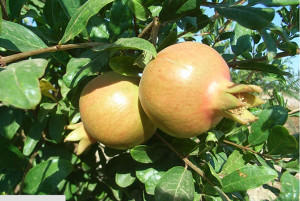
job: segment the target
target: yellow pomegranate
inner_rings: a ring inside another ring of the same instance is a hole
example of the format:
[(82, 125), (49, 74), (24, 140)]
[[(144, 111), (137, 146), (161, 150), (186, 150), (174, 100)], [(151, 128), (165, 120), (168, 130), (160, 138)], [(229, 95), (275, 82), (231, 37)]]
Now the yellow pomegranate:
[(145, 142), (154, 134), (156, 127), (145, 114), (139, 102), (138, 95), (138, 90), (139, 78), (123, 76), (114, 72), (108, 72), (93, 79), (85, 86), (81, 94), (79, 105), (80, 112), (82, 123), (67, 126), (67, 129), (75, 129), (66, 137), (65, 141), (80, 141), (77, 154), (81, 154), (91, 143), (99, 142), (110, 148), (119, 149), (128, 149)]

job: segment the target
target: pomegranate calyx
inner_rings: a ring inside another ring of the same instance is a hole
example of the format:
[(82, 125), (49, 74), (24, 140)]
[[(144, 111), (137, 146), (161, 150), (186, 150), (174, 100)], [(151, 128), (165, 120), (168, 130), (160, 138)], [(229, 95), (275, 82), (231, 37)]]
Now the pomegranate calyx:
[(65, 129), (68, 130), (74, 130), (64, 139), (65, 143), (67, 141), (79, 141), (79, 142), (76, 154), (79, 155), (83, 153), (86, 150), (93, 144), (96, 143), (96, 140), (91, 137), (86, 131), (84, 127), (82, 122), (79, 123), (65, 126)]
[(248, 124), (248, 123), (256, 121), (258, 118), (248, 111), (248, 108), (250, 108), (258, 106), (265, 103), (262, 99), (258, 97), (251, 93), (252, 92), (261, 93), (262, 91), (261, 87), (254, 85), (238, 84), (234, 84), (234, 85), (228, 88), (225, 93), (225, 99), (223, 105), (223, 116), (232, 119), (237, 122), (241, 124)]

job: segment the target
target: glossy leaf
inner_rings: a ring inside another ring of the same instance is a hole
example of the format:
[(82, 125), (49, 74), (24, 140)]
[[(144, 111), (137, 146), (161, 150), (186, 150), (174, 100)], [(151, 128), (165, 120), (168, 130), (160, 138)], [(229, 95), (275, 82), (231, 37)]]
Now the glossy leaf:
[(55, 106), (57, 106), (57, 103), (43, 103), (39, 105), (41, 106), (40, 107), (37, 117), (39, 122), (43, 122), (48, 116), (49, 118), (49, 112), (53, 109), (54, 109)]
[(95, 15), (105, 6), (113, 1), (114, 0), (89, 0), (78, 9), (73, 15), (70, 20), (63, 36), (59, 43), (63, 44), (74, 38), (76, 36), (85, 28), (90, 18)]
[(129, 159), (130, 160), (128, 160), (119, 166), (115, 175), (115, 181), (117, 185), (123, 188), (125, 188), (131, 185), (136, 179), (135, 175), (134, 174), (135, 165), (136, 165), (133, 161)]
[(27, 166), (27, 161), (17, 147), (16, 147), (8, 141), (2, 138), (0, 138), (0, 166), (6, 168), (16, 170), (25, 170), (26, 164)]
[(288, 112), (287, 111), (284, 107), (280, 106), (273, 106), (262, 111), (258, 116), (259, 119), (251, 125), (251, 132), (249, 136), (248, 135), (248, 140), (251, 145), (258, 145), (264, 143), (268, 138), (270, 131), (274, 126), (279, 125), (284, 125), (286, 121), (288, 116)]
[(136, 146), (130, 150), (130, 153), (133, 159), (138, 162), (143, 163), (152, 163), (156, 161), (157, 161), (163, 157), (168, 153), (169, 153), (167, 149), (164, 145), (158, 144), (156, 144), (151, 146), (141, 145)]
[(9, 18), (14, 19), (12, 18), (17, 18), (20, 14), (21, 9), (27, 1), (28, 0), (7, 0), (6, 3), (6, 9), (9, 16)]
[(255, 30), (258, 30), (263, 28), (270, 24), (273, 19), (275, 15), (275, 13), (273, 9), (269, 8), (257, 8), (245, 6), (232, 6), (228, 7), (217, 7), (215, 8), (218, 13), (222, 16), (233, 20), (237, 22), (241, 25), (247, 28)]
[(63, 159), (52, 159), (54, 160), (49, 160), (41, 163), (33, 167), (27, 174), (24, 181), (24, 187), (23, 189), (24, 193), (31, 194), (50, 194), (56, 189), (58, 184), (67, 176), (72, 172), (73, 168), (71, 162)]
[(242, 152), (238, 150), (234, 150), (230, 155), (227, 160), (225, 164), (223, 165), (222, 170), (219, 174), (221, 175), (225, 175), (230, 173), (245, 165), (247, 161), (245, 156)]
[(292, 75), (288, 72), (283, 71), (282, 69), (278, 68), (278, 65), (272, 64), (262, 63), (251, 61), (247, 61), (249, 62), (239, 64), (237, 68), (237, 69), (246, 70), (250, 70), (259, 71), (263, 72), (276, 74), (279, 75), (291, 76)]
[(275, 41), (271, 36), (266, 30), (267, 29), (263, 29), (261, 30), (260, 31), (261, 35), (263, 39), (267, 49), (267, 58), (269, 62), (273, 60), (275, 58), (277, 51), (277, 49)]
[(236, 23), (233, 34), (231, 34), (230, 43), (231, 41), (231, 48), (235, 55), (239, 55), (250, 49), (251, 49), (251, 30), (242, 26)]
[(262, 4), (269, 7), (280, 6), (298, 5), (299, 5), (299, 1), (297, 0), (249, 0), (249, 4), (253, 5), (258, 4)]
[(140, 0), (129, 0), (129, 4), (132, 11), (135, 15), (137, 19), (144, 21), (146, 21), (148, 16), (147, 10), (143, 4), (144, 3)]
[(101, 70), (102, 67), (107, 63), (108, 59), (108, 55), (105, 53), (96, 53), (92, 51), (88, 51), (79, 56), (81, 57), (79, 58), (73, 58), (68, 62), (67, 67), (66, 74), (63, 76), (63, 80), (66, 86), (70, 88), (75, 88), (80, 81), (82, 79), (87, 76), (88, 76), (92, 75)]
[(148, 41), (144, 39), (135, 37), (131, 37), (133, 38), (122, 38), (111, 44), (104, 45), (94, 48), (94, 50), (99, 51), (112, 50), (116, 50), (133, 49), (142, 50), (149, 53), (153, 56), (156, 57), (156, 51), (153, 45)]
[(298, 201), (299, 199), (299, 181), (296, 177), (292, 175), (288, 172), (287, 171), (283, 173), (280, 180), (281, 186), (281, 191), (279, 195), (277, 200), (280, 201), (287, 201), (285, 200), (294, 201)]
[(124, 31), (129, 29), (132, 25), (133, 14), (130, 8), (129, 4), (129, 0), (115, 0), (112, 5), (111, 9), (110, 10), (110, 17), (109, 24), (108, 26), (110, 31), (110, 35), (111, 41), (115, 41), (120, 35), (124, 33)]
[(153, 175), (159, 172), (159, 171), (151, 167), (142, 165), (138, 165), (136, 169), (136, 176), (142, 183), (146, 183), (147, 180)]
[(0, 120), (1, 118), (0, 125), (0, 136), (10, 140), (13, 138), (17, 131), (19, 129), (23, 119), (24, 115), (23, 111), (16, 109), (4, 106), (3, 106), (1, 107), (0, 108)]
[(194, 199), (195, 188), (194, 186), (192, 173), (190, 171), (183, 167), (179, 166), (175, 166), (164, 174), (159, 181), (155, 189), (155, 200), (173, 201), (174, 200), (189, 201)]
[(64, 159), (69, 161), (73, 164), (77, 164), (81, 162), (80, 158), (65, 148), (57, 145), (46, 145), (41, 149), (40, 150), (40, 155), (42, 160), (45, 161), (59, 158), (60, 159)]
[(223, 186), (222, 190), (226, 193), (228, 193), (240, 191), (244, 191), (255, 188), (264, 184), (274, 179), (278, 176), (276, 171), (274, 169), (263, 166), (246, 165), (226, 176), (222, 179)]
[(159, 17), (161, 21), (172, 20), (188, 15), (196, 15), (196, 14), (201, 12), (200, 9), (200, 5), (201, 1), (197, 0), (186, 0), (188, 1), (183, 0), (179, 0), (173, 1), (174, 0), (169, 0), (165, 2), (161, 11)]
[(0, 36), (2, 33), (2, 9), (0, 9), (0, 17), (1, 15), (0, 20)]
[(33, 109), (37, 106), (41, 99), (41, 95), (39, 87), (39, 83), (38, 79), (44, 74), (45, 69), (47, 65), (47, 60), (43, 59), (34, 59), (30, 60), (26, 60), (8, 65), (5, 69), (0, 72), (0, 100), (15, 107), (25, 109)]
[(36, 121), (30, 128), (26, 138), (25, 143), (24, 141), (23, 153), (25, 156), (29, 156), (33, 151), (40, 139), (41, 139), (43, 131), (46, 125), (46, 120), (42, 121), (44, 122), (40, 122)]
[(134, 65), (135, 58), (134, 57), (126, 56), (118, 56), (110, 59), (109, 62), (110, 67), (116, 72), (122, 75), (129, 76), (138, 76), (140, 72), (141, 74), (143, 70)]
[(163, 175), (165, 173), (159, 172), (158, 173), (151, 175), (147, 180), (145, 184), (145, 188), (147, 193), (151, 195), (154, 195), (156, 186)]
[(81, 6), (80, 1), (81, 0), (58, 0), (58, 1), (62, 7), (67, 16), (70, 18), (73, 16), (80, 7)]
[(268, 154), (273, 155), (282, 155), (292, 153), (297, 151), (298, 149), (298, 144), (294, 136), (290, 135), (288, 131), (285, 127), (278, 125), (271, 129), (270, 133), (268, 137), (267, 148), (268, 146)]
[(27, 51), (39, 49), (47, 47), (43, 41), (35, 34), (31, 31), (25, 27), (19, 24), (8, 21), (2, 20), (2, 31), (0, 35), (0, 41), (1, 47), (14, 51), (26, 52)]

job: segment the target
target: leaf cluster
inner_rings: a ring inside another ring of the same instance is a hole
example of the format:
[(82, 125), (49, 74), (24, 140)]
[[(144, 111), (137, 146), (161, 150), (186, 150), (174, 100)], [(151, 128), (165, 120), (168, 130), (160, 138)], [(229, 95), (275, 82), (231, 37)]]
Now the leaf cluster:
[[(119, 151), (107, 148), (100, 144), (95, 144), (81, 156), (74, 155), (76, 144), (62, 142), (69, 131), (65, 130), (65, 125), (74, 124), (80, 121), (78, 102), (82, 90), (86, 83), (99, 74), (109, 71), (113, 71), (128, 76), (140, 76), (145, 66), (163, 49), (178, 42), (193, 40), (212, 46), (221, 54), (231, 68), (233, 79), (239, 82), (250, 82), (263, 85), (267, 90), (278, 83), (287, 89), (292, 75), (288, 70), (280, 58), (299, 54), (298, 44), (292, 41), (299, 36), (299, 3), (295, 0), (250, 0), (246, 1), (230, 0), (226, 1), (210, 0), (69, 0), (6, 0), (1, 4), (0, 33), (0, 123), (0, 194), (64, 194), (67, 200), (214, 200), (249, 200), (248, 190), (261, 186), (271, 189), (278, 200), (299, 200), (299, 182), (295, 175), (299, 173), (298, 133), (290, 133), (284, 124), (291, 115), (282, 96), (276, 91), (269, 102), (250, 111), (259, 117), (258, 121), (247, 126), (240, 125), (225, 118), (213, 129), (197, 137), (189, 139), (178, 139), (167, 135), (160, 130), (146, 143), (124, 151)], [(281, 24), (275, 26), (274, 21), (275, 14), (279, 16)], [(271, 182), (279, 182), (282, 188), (273, 187)]]

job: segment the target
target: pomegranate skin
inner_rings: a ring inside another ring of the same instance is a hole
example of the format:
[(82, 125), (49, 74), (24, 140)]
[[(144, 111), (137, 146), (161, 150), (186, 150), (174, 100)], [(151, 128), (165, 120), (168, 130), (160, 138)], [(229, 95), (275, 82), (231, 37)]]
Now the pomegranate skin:
[(139, 102), (138, 95), (138, 89), (139, 79), (137, 78), (123, 76), (114, 72), (109, 72), (92, 79), (84, 88), (80, 98), (79, 105), (82, 123), (87, 133), (93, 138), (108, 147), (116, 149), (126, 149), (131, 148), (146, 141), (154, 134), (156, 127), (145, 114)]
[(193, 137), (205, 132), (219, 123), (223, 116), (222, 107), (219, 103), (225, 90), (234, 84), (230, 80), (230, 72), (226, 63), (219, 53), (212, 48), (206, 45), (194, 42), (185, 42), (170, 46), (159, 52), (156, 58), (148, 64), (144, 70), (140, 83), (139, 95), (142, 106), (148, 117), (162, 130), (168, 134), (176, 137), (183, 138)]

